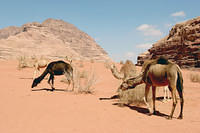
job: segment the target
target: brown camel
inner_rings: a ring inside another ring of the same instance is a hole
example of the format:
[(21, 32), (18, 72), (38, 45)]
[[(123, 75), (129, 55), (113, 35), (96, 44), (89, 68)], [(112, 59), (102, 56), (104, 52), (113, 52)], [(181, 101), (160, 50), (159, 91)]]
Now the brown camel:
[[(144, 99), (146, 103), (149, 110), (150, 114), (155, 114), (156, 112), (155, 105), (156, 87), (160, 86), (164, 86), (168, 85), (172, 95), (173, 104), (172, 108), (171, 113), (168, 118), (168, 119), (172, 119), (175, 108), (177, 103), (176, 91), (177, 89), (180, 99), (180, 103), (181, 107), (180, 114), (178, 118), (178, 119), (182, 119), (183, 117), (183, 106), (184, 102), (183, 93), (183, 80), (181, 71), (178, 65), (175, 64), (162, 57), (159, 58), (154, 60), (150, 60), (144, 63), (141, 74), (134, 78), (131, 78), (125, 81), (121, 84), (120, 89), (125, 90), (133, 88), (138, 85), (144, 83), (146, 84), (145, 91), (145, 97)], [(153, 110), (153, 112), (151, 109), (148, 103), (148, 101), (147, 97), (151, 86), (152, 86)]]
[[(72, 81), (73, 84), (72, 91), (74, 90), (74, 86), (73, 73), (73, 69), (71, 65), (65, 62), (60, 60), (61, 61), (56, 61), (49, 63), (44, 72), (37, 78), (35, 78), (32, 84), (32, 88), (36, 87), (44, 78), (47, 74), (51, 74), (50, 75), (48, 82), (50, 85), (52, 89), (50, 90), (53, 91), (55, 90), (54, 85), (54, 76), (65, 75), (65, 76), (67, 79), (70, 85), (71, 81)], [(69, 85), (68, 86), (69, 88)]]
[[(123, 91), (120, 90), (120, 86), (118, 87), (117, 92), (119, 94), (110, 97), (108, 98), (100, 98), (100, 100), (104, 100), (119, 99), (119, 104), (117, 104), (121, 106), (126, 105), (128, 105), (133, 103), (139, 105), (144, 104), (144, 100), (143, 100), (145, 89), (145, 85), (143, 84), (136, 87), (136, 88), (131, 90)], [(114, 77), (119, 80), (123, 82), (124, 81), (130, 78), (136, 77), (138, 74), (138, 72), (136, 66), (131, 62), (133, 61), (128, 60), (123, 64), (122, 65), (118, 72), (117, 66), (113, 65), (106, 64), (106, 67), (110, 69)], [(149, 95), (148, 99), (150, 99), (151, 95)]]

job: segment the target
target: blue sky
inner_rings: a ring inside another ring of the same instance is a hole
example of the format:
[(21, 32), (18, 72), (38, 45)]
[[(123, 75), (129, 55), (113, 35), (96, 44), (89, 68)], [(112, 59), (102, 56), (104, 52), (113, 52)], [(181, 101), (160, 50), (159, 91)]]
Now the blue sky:
[(8, 26), (20, 26), (28, 22), (35, 22), (33, 21), (41, 22), (48, 18), (60, 19), (73, 24), (81, 30), (87, 33), (95, 39), (97, 43), (107, 51), (110, 57), (116, 61), (130, 59), (136, 62), (137, 55), (146, 51), (155, 42), (159, 40), (168, 34), (171, 27), (177, 23), (200, 16), (200, 0), (129, 0), (17, 0), (0, 0), (0, 28), (4, 28)]

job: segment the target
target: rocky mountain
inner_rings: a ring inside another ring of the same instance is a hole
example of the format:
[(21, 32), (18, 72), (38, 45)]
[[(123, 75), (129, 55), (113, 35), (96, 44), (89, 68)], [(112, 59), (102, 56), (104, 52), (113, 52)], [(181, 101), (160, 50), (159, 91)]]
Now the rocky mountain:
[(87, 34), (77, 28), (73, 25), (68, 23), (61, 20), (48, 19), (41, 23), (35, 22), (25, 24), (20, 27), (11, 26), (0, 30), (0, 59), (15, 59), (20, 56), (44, 56), (51, 59), (52, 58), (54, 59), (63, 58), (67, 56), (77, 60), (110, 60), (108, 54), (96, 43), (94, 39)]
[(184, 68), (189, 67), (200, 67), (200, 17), (199, 17), (180, 23), (177, 24), (170, 30), (169, 35), (155, 43), (148, 51), (148, 52), (142, 54), (138, 56), (137, 65), (142, 65), (145, 60), (155, 58), (161, 56), (161, 55), (166, 57), (180, 66)]

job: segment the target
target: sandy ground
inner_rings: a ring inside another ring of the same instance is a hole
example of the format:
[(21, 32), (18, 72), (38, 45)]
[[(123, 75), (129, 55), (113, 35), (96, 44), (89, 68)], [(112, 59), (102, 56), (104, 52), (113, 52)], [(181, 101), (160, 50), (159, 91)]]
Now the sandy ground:
[[(180, 109), (179, 100), (174, 115), (175, 118), (168, 120), (164, 117), (170, 113), (172, 106), (172, 101), (165, 103), (156, 100), (156, 107), (160, 114), (149, 116), (145, 114), (147, 110), (145, 106), (140, 107), (133, 105), (129, 107), (120, 107), (116, 105), (117, 100), (110, 100), (100, 101), (99, 98), (104, 98), (112, 96), (116, 94), (116, 90), (120, 82), (114, 78), (109, 70), (105, 68), (104, 64), (100, 63), (94, 63), (84, 64), (88, 69), (93, 69), (97, 77), (97, 82), (95, 86), (94, 94), (77, 94), (73, 92), (61, 91), (66, 88), (66, 84), (60, 82), (61, 77), (56, 77), (55, 86), (58, 90), (53, 92), (44, 90), (50, 87), (45, 79), (32, 92), (31, 84), (32, 84), (33, 69), (28, 68), (21, 71), (17, 70), (17, 61), (0, 61), (0, 70), (1, 74), (0, 81), (0, 133), (151, 133), (155, 132), (170, 133), (176, 132), (177, 133), (200, 133), (200, 83), (192, 83), (189, 79), (189, 75), (191, 72), (187, 70), (183, 70), (184, 84), (184, 95), (185, 99), (184, 112), (184, 120), (179, 120), (177, 119)], [(160, 90), (158, 95), (162, 95), (164, 91)]]

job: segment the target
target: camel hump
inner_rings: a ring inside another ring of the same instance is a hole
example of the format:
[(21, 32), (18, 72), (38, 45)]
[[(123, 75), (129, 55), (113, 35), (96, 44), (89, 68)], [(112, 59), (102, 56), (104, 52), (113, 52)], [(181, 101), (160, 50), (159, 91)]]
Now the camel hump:
[(169, 64), (169, 62), (167, 58), (163, 56), (160, 56), (157, 60), (157, 64), (167, 64), (165, 65)]

